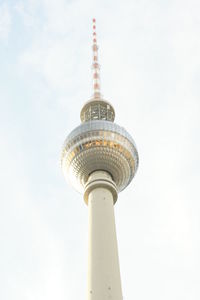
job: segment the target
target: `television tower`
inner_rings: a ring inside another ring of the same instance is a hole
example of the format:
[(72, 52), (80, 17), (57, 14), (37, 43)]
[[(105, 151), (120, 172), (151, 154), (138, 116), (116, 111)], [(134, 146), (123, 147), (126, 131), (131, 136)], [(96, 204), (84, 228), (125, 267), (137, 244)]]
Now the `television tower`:
[(92, 64), (93, 76), (93, 93), (92, 97), (83, 107), (80, 114), (81, 124), (72, 131), (65, 140), (62, 152), (61, 164), (64, 175), (76, 190), (84, 194), (84, 198), (89, 210), (89, 247), (88, 270), (88, 300), (105, 300), (109, 299), (118, 300), (122, 300), (122, 296), (117, 243), (114, 215), (114, 205), (117, 200), (118, 194), (121, 191), (131, 182), (138, 168), (138, 154), (135, 143), (127, 131), (122, 127), (114, 123), (115, 113), (113, 106), (106, 100), (102, 96), (100, 88), (100, 67), (98, 61), (98, 50), (96, 30), (96, 20), (93, 18), (93, 60)]

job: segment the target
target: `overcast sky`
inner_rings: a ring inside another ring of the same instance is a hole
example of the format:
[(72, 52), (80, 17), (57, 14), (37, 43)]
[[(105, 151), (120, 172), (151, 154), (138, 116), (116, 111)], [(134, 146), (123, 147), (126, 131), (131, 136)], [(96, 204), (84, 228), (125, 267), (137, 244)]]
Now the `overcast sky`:
[(114, 105), (116, 113), (116, 123), (125, 127), (133, 137), (138, 147), (140, 163), (136, 176), (128, 188), (120, 194), (115, 209), (123, 294), (124, 300), (200, 300), (200, 106), (200, 0), (146, 0), (102, 1), (86, 0), (82, 1), (52, 0), (0, 0), (0, 122), (1, 144), (0, 150), (1, 164), (0, 180), (1, 184), (0, 221), (0, 300), (71, 300), (86, 299), (87, 275), (88, 211), (82, 197), (66, 183), (60, 169), (60, 151), (65, 138), (80, 123), (79, 114), (82, 106), (92, 95), (91, 58), (92, 18), (96, 16), (101, 70), (102, 94)]

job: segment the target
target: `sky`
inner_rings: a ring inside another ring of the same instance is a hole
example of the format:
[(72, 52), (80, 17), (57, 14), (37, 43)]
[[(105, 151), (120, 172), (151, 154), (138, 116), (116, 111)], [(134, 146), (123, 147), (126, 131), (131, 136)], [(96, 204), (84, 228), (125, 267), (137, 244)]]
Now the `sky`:
[(115, 206), (115, 211), (123, 296), (123, 300), (169, 300), (200, 300), (200, 194), (199, 190), (200, 166), (200, 86), (200, 2), (196, 0), (150, 0), (99, 1), (93, 0), (76, 1), (58, 0), (0, 0), (0, 125), (1, 141), (0, 152), (1, 162), (0, 183), (0, 299), (6, 300), (87, 299), (87, 285), (88, 211), (82, 197), (66, 183), (60, 168), (60, 153), (65, 138), (80, 122), (79, 114), (84, 103), (91, 98), (92, 90), (91, 60), (92, 18), (96, 17), (101, 71), (102, 94), (113, 105), (116, 113), (116, 123), (123, 126), (133, 137), (137, 145), (140, 161), (138, 172), (130, 185), (121, 193)]

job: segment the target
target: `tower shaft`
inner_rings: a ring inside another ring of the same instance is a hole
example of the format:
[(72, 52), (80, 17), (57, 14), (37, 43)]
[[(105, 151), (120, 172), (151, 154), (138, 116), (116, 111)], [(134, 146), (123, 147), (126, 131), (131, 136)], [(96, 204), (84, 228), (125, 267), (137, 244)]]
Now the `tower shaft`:
[[(95, 182), (95, 187), (89, 193), (88, 197), (89, 219), (89, 247), (88, 270), (88, 300), (102, 300), (107, 299), (122, 300), (121, 282), (119, 264), (116, 234), (114, 212), (114, 203), (113, 194), (109, 187), (102, 185), (102, 179), (104, 175), (111, 181), (111, 178), (109, 174), (105, 172), (97, 171), (94, 177), (90, 176), (90, 180)], [(98, 174), (100, 179), (98, 185)]]

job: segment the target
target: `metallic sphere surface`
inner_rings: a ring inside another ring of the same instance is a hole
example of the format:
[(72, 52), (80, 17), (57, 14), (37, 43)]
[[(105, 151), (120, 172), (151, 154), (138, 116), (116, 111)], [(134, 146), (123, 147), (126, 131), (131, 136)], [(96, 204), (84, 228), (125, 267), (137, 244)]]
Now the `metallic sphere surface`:
[(134, 140), (132, 138), (124, 128), (112, 122), (104, 120), (93, 120), (91, 121), (85, 122), (73, 130), (66, 139), (63, 146), (61, 160), (61, 164), (64, 175), (69, 182), (81, 193), (83, 193), (89, 177), (91, 173), (98, 170), (102, 170), (108, 172), (112, 177), (118, 192), (122, 191), (132, 180), (138, 168), (138, 154)]

